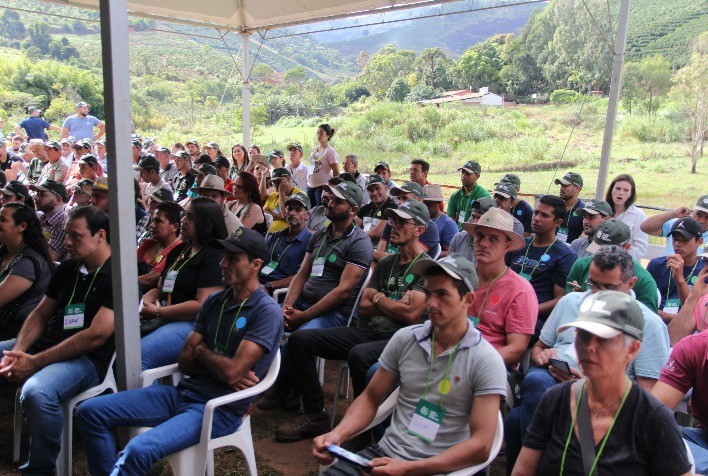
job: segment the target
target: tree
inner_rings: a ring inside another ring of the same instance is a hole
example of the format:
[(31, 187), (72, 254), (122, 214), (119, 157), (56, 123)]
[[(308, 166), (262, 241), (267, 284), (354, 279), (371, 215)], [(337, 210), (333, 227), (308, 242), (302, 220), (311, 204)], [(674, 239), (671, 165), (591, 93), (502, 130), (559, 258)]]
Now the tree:
[(690, 60), (687, 66), (678, 71), (675, 76), (675, 85), (672, 89), (670, 94), (683, 113), (690, 117), (691, 173), (697, 173), (697, 161), (703, 157), (704, 142), (708, 131), (708, 33), (704, 32), (698, 39)]
[(638, 86), (640, 93), (640, 99), (644, 107), (649, 114), (655, 114), (671, 88), (671, 72), (669, 62), (661, 54), (643, 59), (639, 64), (639, 80)]
[(499, 75), (502, 68), (501, 51), (499, 44), (493, 41), (487, 40), (471, 47), (461, 56), (456, 68), (458, 80), (458, 85), (470, 87), (477, 89), (484, 86), (488, 86), (494, 90), (498, 90), (500, 80)]
[(399, 50), (391, 45), (386, 45), (374, 55), (370, 59), (366, 65), (360, 76), (363, 82), (372, 93), (380, 98), (384, 97), (395, 79), (400, 77), (405, 78), (408, 74), (412, 72), (415, 59), (415, 52), (407, 50)]
[(429, 99), (433, 99), (439, 95), (439, 91), (427, 85), (421, 83), (411, 89), (410, 93), (406, 96), (405, 100), (408, 102), (415, 102)]
[(47, 54), (52, 39), (48, 32), (49, 28), (48, 24), (44, 22), (37, 22), (30, 25), (28, 32), (29, 37), (25, 47), (27, 49), (33, 46), (37, 48), (43, 54)]
[(625, 107), (631, 116), (633, 107), (638, 101), (640, 94), (639, 88), (638, 86), (640, 78), (640, 68), (638, 63), (634, 62), (628, 62), (624, 64), (622, 74), (622, 101)]
[(423, 50), (414, 63), (414, 69), (418, 79), (425, 84), (434, 88), (438, 88), (445, 89), (449, 88), (451, 83), (448, 71), (454, 64), (447, 56), (441, 48), (428, 48)]
[(0, 30), (0, 34), (5, 37), (12, 40), (23, 40), (26, 36), (26, 29), (17, 12), (9, 9), (5, 9), (3, 14), (0, 18), (0, 23), (4, 27)]
[(396, 78), (391, 85), (387, 93), (387, 97), (390, 101), (399, 102), (403, 102), (406, 98), (406, 96), (410, 93), (411, 89), (409, 86), (407, 81), (403, 78)]
[(364, 69), (364, 68), (368, 63), (370, 58), (368, 54), (364, 51), (361, 51), (358, 55), (356, 59), (356, 63), (359, 67), (360, 69)]

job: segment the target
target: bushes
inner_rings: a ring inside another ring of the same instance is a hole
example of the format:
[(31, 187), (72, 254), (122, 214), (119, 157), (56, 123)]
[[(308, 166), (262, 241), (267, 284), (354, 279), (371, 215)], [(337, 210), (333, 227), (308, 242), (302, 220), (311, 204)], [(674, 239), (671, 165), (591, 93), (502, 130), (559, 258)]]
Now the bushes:
[(685, 125), (679, 122), (671, 121), (663, 116), (645, 115), (639, 116), (635, 115), (625, 119), (619, 126), (619, 130), (621, 137), (635, 139), (640, 142), (661, 142), (665, 143), (682, 141), (684, 138)]
[(581, 101), (583, 96), (575, 91), (571, 90), (563, 89), (559, 89), (552, 92), (550, 96), (550, 100), (551, 104), (566, 104), (573, 103)]

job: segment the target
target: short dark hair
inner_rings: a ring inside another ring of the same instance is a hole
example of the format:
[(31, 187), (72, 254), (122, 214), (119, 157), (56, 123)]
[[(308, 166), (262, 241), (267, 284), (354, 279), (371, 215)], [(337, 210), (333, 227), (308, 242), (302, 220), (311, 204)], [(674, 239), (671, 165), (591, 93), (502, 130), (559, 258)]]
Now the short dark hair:
[(602, 246), (592, 257), (592, 262), (602, 271), (609, 271), (614, 269), (619, 265), (621, 278), (623, 282), (626, 282), (635, 275), (634, 261), (628, 251), (618, 246), (611, 245)]
[(209, 155), (205, 153), (201, 153), (194, 162), (196, 164), (194, 165), (201, 164), (210, 164), (212, 163), (212, 159)]
[(430, 277), (441, 276), (445, 276), (451, 279), (451, 280), (458, 291), (459, 295), (461, 298), (466, 294), (470, 292), (475, 292), (468, 289), (467, 285), (461, 280), (453, 278), (448, 274), (441, 268), (436, 266), (437, 267), (432, 267), (427, 270), (424, 275), (425, 278)]
[(329, 141), (333, 137), (336, 131), (329, 124), (323, 123), (318, 126), (318, 129), (322, 129), (326, 134)]
[(155, 207), (156, 211), (163, 213), (165, 217), (170, 224), (177, 224), (177, 234), (179, 235), (181, 231), (181, 222), (182, 216), (184, 211), (180, 205), (174, 202), (161, 202)]
[(204, 197), (197, 197), (191, 200), (192, 209), (193, 209), (196, 232), (196, 240), (201, 246), (206, 246), (211, 239), (225, 239), (228, 235), (228, 233), (221, 207), (217, 202), (210, 198)]
[(553, 207), (553, 213), (556, 220), (563, 219), (566, 212), (566, 205), (564, 201), (559, 197), (555, 195), (544, 195), (539, 199), (539, 203)]
[(333, 185), (335, 186), (345, 181), (344, 179), (338, 176), (334, 176), (329, 179), (327, 183), (329, 185)]
[(636, 187), (635, 182), (632, 176), (628, 174), (620, 174), (612, 180), (607, 191), (606, 195), (605, 200), (611, 207), (613, 211), (615, 210), (614, 203), (612, 197), (612, 191), (617, 182), (621, 181), (625, 181), (631, 184), (631, 194), (626, 202), (625, 207), (628, 208), (635, 202), (636, 198)]
[(410, 161), (411, 165), (421, 165), (422, 171), (425, 173), (429, 172), (430, 166), (430, 164), (426, 161), (422, 159), (414, 159)]
[(105, 230), (107, 243), (110, 244), (110, 227), (109, 218), (107, 214), (97, 207), (92, 205), (87, 205), (72, 209), (68, 212), (67, 221), (83, 218), (86, 222), (91, 235), (94, 236), (101, 229)]

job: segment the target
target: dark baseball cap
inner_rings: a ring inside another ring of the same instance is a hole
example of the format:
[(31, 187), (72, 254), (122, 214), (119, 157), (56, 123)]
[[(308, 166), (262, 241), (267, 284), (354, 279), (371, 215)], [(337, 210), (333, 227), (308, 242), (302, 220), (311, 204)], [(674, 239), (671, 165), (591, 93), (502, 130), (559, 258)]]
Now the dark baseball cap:
[(98, 164), (98, 160), (94, 155), (90, 154), (84, 154), (77, 163), (82, 164), (86, 164), (92, 166), (97, 166)]
[(303, 153), (303, 149), (301, 145), (298, 143), (290, 143), (286, 148), (288, 151), (294, 148), (298, 150), (301, 153)]
[(697, 221), (692, 218), (688, 217), (684, 217), (676, 220), (673, 224), (670, 230), (669, 236), (671, 236), (675, 233), (679, 233), (686, 238), (701, 238), (703, 232), (702, 227)]
[(209, 246), (228, 252), (237, 253), (247, 253), (252, 256), (266, 261), (267, 255), (267, 247), (265, 239), (261, 234), (253, 230), (243, 227), (239, 227), (230, 235), (226, 239), (220, 240), (210, 240)]
[(153, 191), (149, 196), (151, 198), (157, 203), (168, 202), (173, 202), (174, 200), (173, 193), (169, 190), (165, 188), (160, 187)]
[(377, 184), (381, 184), (386, 185), (386, 183), (383, 179), (382, 177), (377, 174), (371, 174), (368, 178), (366, 182), (366, 187), (368, 188), (369, 186)]
[(469, 173), (474, 173), (481, 174), (481, 166), (478, 161), (471, 160), (466, 162), (459, 168), (458, 167), (458, 171), (463, 171), (463, 170)]
[(607, 202), (603, 200), (589, 199), (584, 202), (584, 207), (578, 209), (577, 211), (581, 213), (584, 211), (596, 216), (598, 214), (608, 217), (612, 217), (613, 213), (611, 206)]
[(77, 109), (85, 106), (89, 106), (89, 104), (83, 101), (79, 101), (81, 102), (76, 103), (75, 108)]
[(309, 211), (311, 208), (311, 204), (309, 199), (305, 192), (296, 192), (291, 195), (285, 200), (284, 205), (286, 205), (290, 202), (297, 202), (301, 204)]
[(216, 167), (221, 167), (230, 168), (231, 164), (229, 163), (228, 159), (222, 156), (219, 156), (214, 160), (213, 165)]
[(27, 108), (27, 112), (30, 114), (36, 112), (40, 112), (42, 111), (38, 108), (33, 106), (31, 106)]
[(499, 183), (503, 182), (509, 182), (513, 184), (517, 189), (517, 191), (520, 189), (521, 181), (518, 175), (511, 173), (506, 173), (501, 179)]
[(628, 294), (616, 291), (601, 291), (585, 297), (580, 304), (578, 316), (575, 321), (558, 327), (557, 332), (562, 332), (571, 328), (582, 329), (604, 339), (609, 339), (623, 333), (641, 341), (643, 337), (644, 319), (641, 309), (634, 298)]
[(497, 184), (493, 192), (495, 194), (501, 195), (502, 197), (509, 198), (516, 200), (517, 196), (517, 190), (515, 185), (510, 182), (502, 181)]
[(28, 189), (35, 191), (44, 191), (53, 193), (55, 195), (60, 197), (64, 202), (68, 202), (69, 198), (64, 184), (51, 180), (47, 179), (40, 183), (35, 185), (30, 185)]
[(151, 154), (148, 154), (141, 157), (138, 162), (134, 167), (134, 170), (139, 171), (150, 169), (158, 171), (160, 170), (160, 166), (159, 162), (155, 156)]
[(75, 148), (80, 148), (89, 149), (89, 151), (92, 147), (92, 143), (90, 139), (83, 139), (74, 143), (73, 146)]
[(132, 146), (137, 148), (142, 149), (142, 142), (139, 138), (135, 138), (133, 139), (132, 140)]
[(331, 193), (336, 197), (345, 200), (353, 206), (361, 207), (363, 200), (363, 190), (356, 184), (344, 181), (334, 186), (328, 184), (324, 186)]
[(388, 163), (383, 161), (380, 161), (375, 165), (374, 170), (375, 171), (382, 167), (390, 171), (390, 167)]
[(29, 198), (29, 191), (27, 187), (22, 183), (18, 181), (14, 180), (6, 183), (6, 184), (0, 191), (5, 194), (13, 196), (18, 196), (22, 198)]
[(583, 179), (581, 175), (577, 173), (573, 172), (567, 172), (563, 177), (559, 179), (555, 179), (554, 182), (557, 185), (567, 185), (571, 184), (580, 188), (584, 187), (583, 186)]
[(384, 211), (384, 216), (391, 218), (398, 217), (405, 219), (411, 219), (427, 228), (430, 221), (430, 216), (428, 208), (422, 203), (416, 200), (407, 200), (396, 208), (389, 208)]
[(421, 198), (425, 197), (423, 189), (417, 182), (406, 181), (402, 185), (394, 187), (391, 191), (391, 194), (395, 196), (412, 193)]
[(156, 153), (159, 152), (169, 155), (171, 154), (171, 150), (168, 148), (164, 146), (157, 146), (155, 150)]
[(183, 150), (180, 150), (170, 155), (179, 159), (186, 159), (191, 161), (191, 157), (189, 153), (188, 152)]
[(631, 229), (627, 224), (620, 220), (614, 218), (610, 218), (598, 226), (593, 237), (592, 243), (587, 246), (586, 250), (590, 253), (595, 253), (603, 246), (611, 245), (618, 246), (624, 246), (631, 241)]
[(697, 200), (696, 204), (695, 209), (699, 210), (705, 213), (708, 213), (708, 195), (703, 195)]
[(220, 149), (217, 143), (215, 142), (210, 142), (205, 145), (206, 148), (211, 148), (215, 149), (220, 150)]
[(218, 175), (214, 166), (210, 164), (203, 163), (197, 168), (191, 170), (195, 170), (197, 174), (204, 175)]
[(267, 154), (269, 159), (269, 161), (272, 156), (280, 157), (278, 158), (284, 158), (284, 154), (283, 151), (276, 149), (274, 149)]
[(271, 175), (273, 181), (284, 178), (291, 178), (292, 176), (290, 172), (284, 167), (280, 167), (272, 170)]
[(417, 261), (413, 266), (413, 272), (417, 275), (424, 275), (429, 269), (437, 267), (441, 269), (453, 279), (462, 281), (470, 292), (474, 292), (478, 283), (478, 278), (474, 264), (458, 253), (451, 253), (446, 256), (435, 261), (427, 258)]
[(61, 150), (61, 144), (55, 141), (48, 141), (46, 142), (45, 143), (45, 147), (57, 150)]
[(190, 139), (185, 142), (185, 145), (187, 145), (191, 144), (198, 148), (199, 146), (199, 142), (195, 139)]
[(73, 192), (80, 191), (88, 195), (91, 194), (94, 183), (91, 179), (83, 179), (75, 183), (72, 187)]
[[(488, 197), (482, 197), (473, 201), (471, 205), (471, 211), (483, 214), (490, 210), (492, 208), (496, 208), (497, 206), (496, 202), (492, 198)], [(471, 213), (468, 219), (472, 218)]]
[(357, 183), (355, 178), (351, 173), (345, 172), (343, 172), (339, 174), (339, 177), (344, 180), (347, 181), (354, 183)]

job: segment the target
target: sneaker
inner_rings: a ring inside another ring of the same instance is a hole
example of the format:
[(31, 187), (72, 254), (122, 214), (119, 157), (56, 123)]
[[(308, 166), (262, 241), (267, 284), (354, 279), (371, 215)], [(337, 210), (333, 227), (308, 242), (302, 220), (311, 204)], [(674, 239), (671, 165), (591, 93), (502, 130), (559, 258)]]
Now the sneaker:
[(282, 408), (286, 399), (291, 392), (286, 393), (276, 385), (268, 392), (265, 395), (258, 403), (257, 406), (258, 409), (266, 411), (271, 410), (278, 408)]
[(301, 413), (299, 417), (293, 421), (282, 425), (276, 430), (276, 440), (280, 442), (290, 443), (299, 441), (306, 438), (320, 435), (330, 431), (329, 414), (324, 410), (317, 413)]

